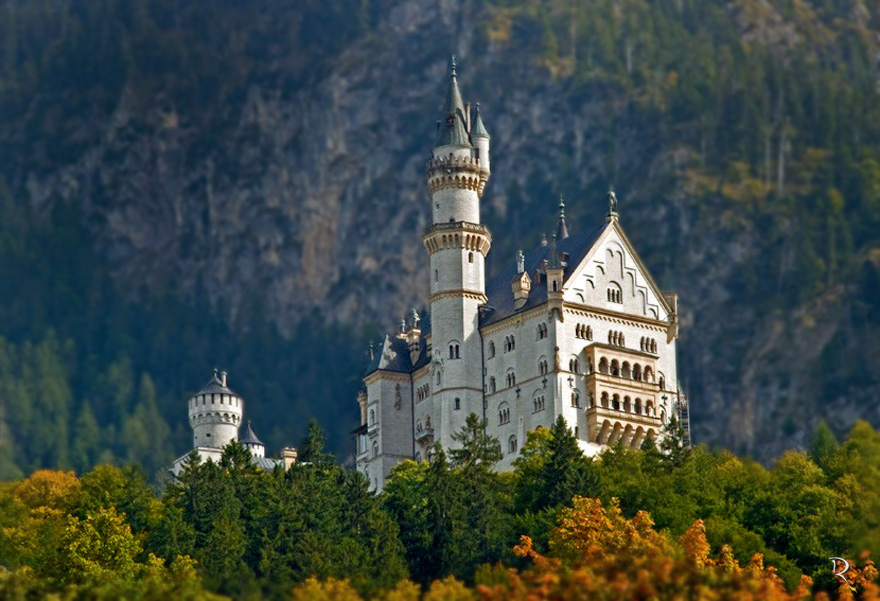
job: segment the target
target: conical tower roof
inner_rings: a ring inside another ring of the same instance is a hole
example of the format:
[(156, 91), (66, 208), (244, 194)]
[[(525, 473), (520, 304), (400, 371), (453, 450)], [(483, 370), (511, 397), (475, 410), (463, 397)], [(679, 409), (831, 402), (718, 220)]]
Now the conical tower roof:
[(446, 145), (461, 146), (471, 146), (465, 125), (464, 106), (458, 86), (456, 76), (455, 59), (453, 55), (450, 66), (450, 80), (442, 115), (439, 123), (438, 134), (435, 148)]
[(246, 444), (266, 446), (258, 439), (251, 426), (251, 422), (249, 420), (245, 425), (243, 429), (243, 433), (239, 437), (239, 443)]
[(476, 113), (474, 122), (471, 133), (471, 138), (485, 138), (489, 139), (490, 135), (486, 129), (481, 117), (480, 104), (476, 103)]

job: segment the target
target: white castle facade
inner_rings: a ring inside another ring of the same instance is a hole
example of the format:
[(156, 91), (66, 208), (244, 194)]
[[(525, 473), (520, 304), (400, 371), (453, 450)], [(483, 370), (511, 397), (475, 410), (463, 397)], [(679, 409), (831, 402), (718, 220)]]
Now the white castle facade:
[(504, 456), (495, 469), (510, 470), (529, 431), (550, 426), (560, 414), (569, 425), (583, 450), (590, 456), (617, 442), (634, 447), (662, 435), (665, 423), (674, 415), (687, 424), (687, 402), (679, 389), (676, 363), (677, 295), (660, 291), (620, 226), (614, 192), (609, 193), (609, 211), (595, 231), (569, 234), (561, 202), (558, 229), (551, 242), (516, 257), (502, 273), (487, 283), (484, 264), (493, 238), (480, 220), (480, 200), (490, 175), (489, 136), (479, 111), (462, 102), (453, 61), (443, 118), (438, 124), (438, 138), (425, 174), (434, 219), (421, 238), (430, 257), (430, 317), (414, 314), (373, 351), (358, 400), (362, 425), (357, 430), (356, 468), (367, 476), (374, 490), (381, 490), (393, 466), (406, 459), (426, 460), (435, 442), (453, 448), (452, 435), (462, 428), (470, 412), (486, 418), (488, 432), (500, 441)]

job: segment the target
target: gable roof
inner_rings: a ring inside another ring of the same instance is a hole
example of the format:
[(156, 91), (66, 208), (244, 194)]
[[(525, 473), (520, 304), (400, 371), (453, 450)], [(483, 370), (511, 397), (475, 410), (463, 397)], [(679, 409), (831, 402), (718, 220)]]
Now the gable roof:
[[(539, 283), (533, 281), (531, 290), (526, 303), (519, 309), (515, 308), (511, 283), (517, 275), (515, 261), (509, 261), (504, 270), (488, 282), (486, 287), (489, 306), (482, 312), (481, 327), (497, 322), (519, 312), (526, 311), (547, 301), (546, 279)], [(556, 241), (557, 254), (567, 253), (566, 265), (563, 272), (563, 286), (610, 224), (606, 223), (592, 231), (570, 235), (565, 239)], [(524, 254), (524, 265), (526, 273), (533, 274), (544, 260), (550, 261), (551, 245), (536, 248)]]

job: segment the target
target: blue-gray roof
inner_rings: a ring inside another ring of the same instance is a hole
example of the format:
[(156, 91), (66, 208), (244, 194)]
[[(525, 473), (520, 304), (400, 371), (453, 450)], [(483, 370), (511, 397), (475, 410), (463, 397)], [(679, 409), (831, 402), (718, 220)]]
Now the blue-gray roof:
[(268, 471), (274, 469), (275, 466), (281, 464), (281, 460), (271, 458), (261, 457), (259, 458), (254, 458), (253, 460), (255, 465), (259, 468)]
[(258, 438), (254, 432), (251, 425), (250, 420), (240, 429), (244, 432), (240, 434), (239, 438), (239, 442), (243, 444), (251, 444), (264, 446), (262, 442)]
[(430, 313), (421, 316), (419, 325), (421, 330), (419, 355), (415, 363), (412, 362), (406, 340), (395, 336), (386, 336), (377, 348), (373, 348), (373, 358), (369, 362), (365, 371), (365, 375), (381, 370), (409, 373), (420, 368), (429, 362), (430, 358), (427, 352), (427, 337), (431, 331), (431, 324)]
[[(481, 327), (499, 321), (516, 313), (526, 311), (547, 301), (546, 279), (539, 283), (533, 282), (527, 302), (519, 309), (515, 309), (511, 283), (517, 274), (515, 261), (509, 261), (504, 270), (487, 283), (488, 306), (481, 314)], [(565, 239), (557, 241), (556, 246), (558, 255), (568, 254), (563, 274), (563, 284), (567, 282), (575, 268), (587, 254), (608, 224), (604, 224), (592, 232), (570, 235)], [(550, 261), (551, 245), (537, 247), (524, 255), (524, 269), (534, 280), (534, 274), (544, 260)]]
[(224, 386), (218, 376), (215, 374), (209, 382), (197, 393), (198, 395), (215, 393), (228, 394), (236, 394), (228, 388)]
[(449, 87), (441, 116), (435, 148), (446, 145), (471, 147), (471, 145), (465, 125), (466, 121), (464, 113), (464, 106), (456, 79), (454, 56), (451, 65)]

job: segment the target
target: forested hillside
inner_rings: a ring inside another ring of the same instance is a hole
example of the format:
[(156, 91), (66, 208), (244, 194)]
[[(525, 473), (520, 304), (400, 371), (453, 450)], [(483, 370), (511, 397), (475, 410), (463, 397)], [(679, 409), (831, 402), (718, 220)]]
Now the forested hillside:
[(821, 416), (841, 435), (861, 417), (879, 424), (880, 264), (880, 105), (878, 97), (880, 10), (874, 3), (791, 0), (582, 0), (251, 2), (5, 0), (0, 9), (0, 354), (0, 477), (44, 467), (87, 469), (97, 461), (135, 461), (154, 471), (190, 443), (183, 402), (218, 366), (230, 371), (230, 385), (246, 398), (248, 416), (270, 449), (297, 442), (311, 416), (328, 425), (332, 449), (345, 457), (357, 416), (354, 398), (366, 342), (396, 322), (407, 308), (426, 304), (426, 257), (418, 237), (430, 214), (421, 177), (442, 95), (448, 55), (455, 52), (466, 99), (480, 102), (493, 145), (493, 175), (484, 197), (482, 217), (494, 235), (488, 268), (495, 271), (552, 227), (558, 195), (565, 194), (572, 229), (589, 228), (602, 219), (605, 190), (615, 185), (623, 225), (662, 287), (681, 293), (683, 383), (691, 397), (694, 439), (772, 460), (788, 447), (803, 444)]

